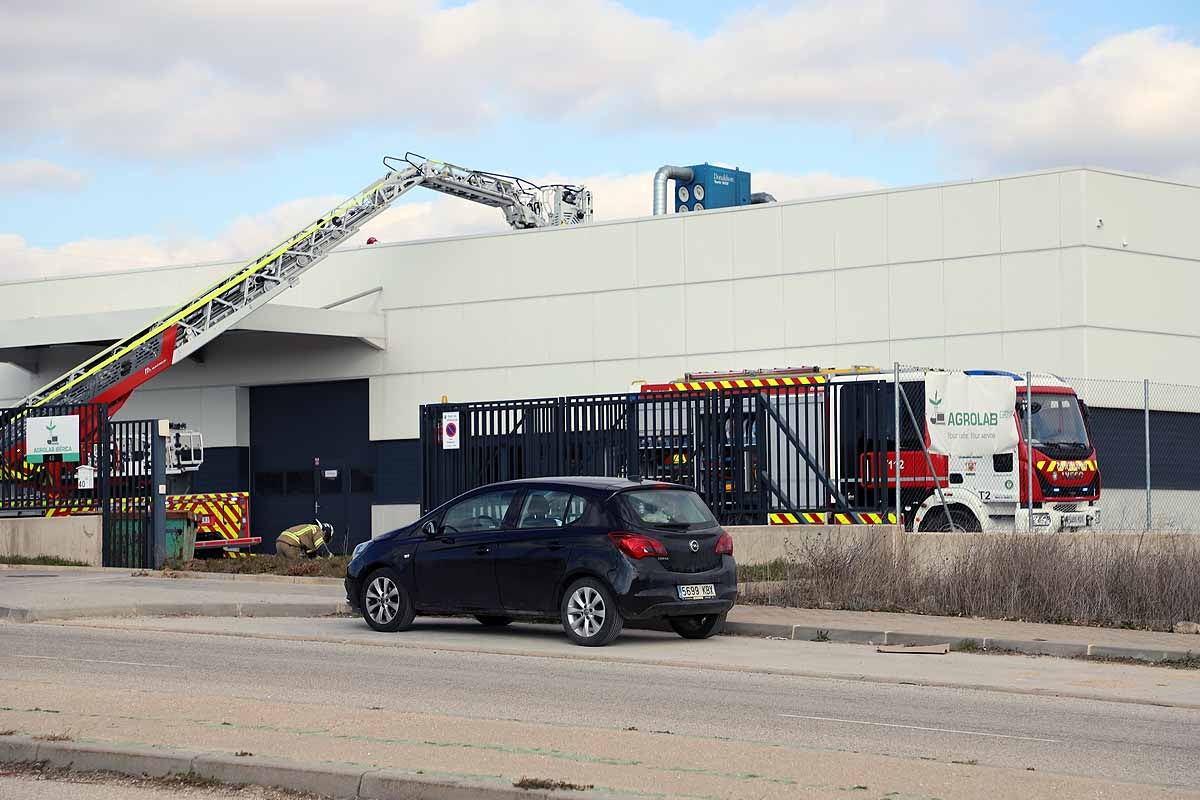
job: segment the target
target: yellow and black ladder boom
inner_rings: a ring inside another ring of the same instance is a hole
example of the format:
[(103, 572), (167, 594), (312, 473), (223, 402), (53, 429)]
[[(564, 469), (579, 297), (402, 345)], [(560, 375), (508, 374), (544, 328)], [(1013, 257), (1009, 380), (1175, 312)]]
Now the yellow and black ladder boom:
[(12, 411), (52, 404), (102, 403), (114, 413), (134, 389), (190, 355), (295, 284), (299, 277), (410, 189), (419, 186), (501, 209), (512, 228), (534, 228), (585, 223), (591, 220), (591, 194), (585, 187), (569, 185), (539, 185), (509, 176), (471, 170), (408, 153), (403, 159), (384, 158), (388, 173), (323, 216), (151, 324), (93, 356), (25, 398)]

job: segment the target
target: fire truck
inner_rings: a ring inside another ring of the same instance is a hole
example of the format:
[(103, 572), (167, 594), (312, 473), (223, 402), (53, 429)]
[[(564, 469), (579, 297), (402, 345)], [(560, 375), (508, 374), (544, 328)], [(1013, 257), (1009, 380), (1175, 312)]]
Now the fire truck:
[[(931, 451), (925, 392), (926, 371), (902, 374), (898, 399), (894, 371), (869, 367), (827, 369), (809, 368), (690, 374), (669, 383), (639, 385), (642, 431), (653, 429), (657, 435), (641, 438), (643, 472), (693, 482), (714, 508), (752, 518), (764, 503), (771, 524), (895, 522), (897, 461), (900, 474), (900, 507), (904, 526), (911, 531), (1062, 531), (1094, 528), (1099, 524), (1101, 477), (1089, 431), (1087, 407), (1067, 383), (1051, 375), (1034, 376), (1031, 387), (1023, 375), (991, 370), (967, 370), (967, 375), (1000, 375), (1012, 381), (1018, 442), (1011, 450), (974, 456), (950, 456)], [(678, 461), (693, 453), (693, 466), (681, 472)], [(900, 437), (896, 437), (896, 400), (900, 401)]]
[[(30, 463), (25, 454), (25, 433), (28, 420), (52, 408), (106, 409), (106, 417), (117, 414), (133, 391), (196, 352), (296, 284), (301, 276), (407, 192), (420, 187), (501, 210), (508, 225), (516, 230), (586, 224), (592, 219), (592, 194), (585, 186), (565, 184), (541, 185), (503, 174), (470, 169), (410, 153), (402, 157), (384, 157), (386, 174), (269, 250), (179, 304), (170, 312), (89, 358), (26, 397), (12, 409), (0, 410), (0, 479), (25, 488), (23, 504), (54, 504), (56, 498), (74, 496), (73, 510), (88, 510), (96, 505), (91, 488), (79, 493), (89, 469), (94, 473), (101, 425), (98, 414), (82, 412), (79, 432), (82, 454), (79, 465), (64, 462)], [(109, 442), (106, 449), (113, 455), (107, 474), (114, 482), (148, 476), (149, 440), (135, 442)], [(198, 469), (203, 461), (202, 436), (175, 424), (168, 440), (167, 473), (177, 475)], [(175, 498), (179, 507), (192, 507), (196, 496)]]

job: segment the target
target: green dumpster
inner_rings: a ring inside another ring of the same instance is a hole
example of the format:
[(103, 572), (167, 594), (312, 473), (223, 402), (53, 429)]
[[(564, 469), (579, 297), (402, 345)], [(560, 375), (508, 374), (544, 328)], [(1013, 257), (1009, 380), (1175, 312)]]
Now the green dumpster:
[(195, 518), (189, 511), (169, 511), (166, 515), (166, 559), (181, 562), (193, 560), (195, 553), (195, 546), (197, 531), (197, 523)]
[(104, 566), (142, 568), (150, 562), (150, 522), (146, 515), (115, 511), (110, 514), (104, 549)]

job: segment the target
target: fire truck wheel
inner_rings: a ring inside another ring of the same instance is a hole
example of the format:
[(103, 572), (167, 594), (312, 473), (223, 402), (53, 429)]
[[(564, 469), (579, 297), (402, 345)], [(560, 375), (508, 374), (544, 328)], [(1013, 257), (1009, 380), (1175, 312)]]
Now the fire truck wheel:
[[(928, 514), (922, 522), (920, 528), (921, 532), (948, 532), (955, 530), (966, 532), (981, 532), (980, 523), (970, 511), (957, 507), (950, 507), (948, 518), (942, 509), (935, 509)], [(951, 518), (953, 522), (953, 528), (950, 523)]]
[(389, 567), (383, 567), (371, 573), (363, 583), (362, 595), (360, 605), (364, 619), (372, 629), (382, 632), (395, 632), (409, 628), (415, 617), (415, 611), (408, 593), (395, 570)]

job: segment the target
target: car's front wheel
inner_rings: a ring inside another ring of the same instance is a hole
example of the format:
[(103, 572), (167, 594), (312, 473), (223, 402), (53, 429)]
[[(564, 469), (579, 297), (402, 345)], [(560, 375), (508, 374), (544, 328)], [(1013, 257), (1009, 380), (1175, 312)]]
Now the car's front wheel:
[(707, 614), (672, 617), (668, 618), (668, 622), (674, 631), (683, 638), (692, 639), (706, 639), (720, 632), (724, 625), (726, 614)]
[(593, 578), (583, 578), (573, 583), (564, 594), (560, 607), (560, 616), (563, 627), (569, 638), (576, 644), (584, 646), (604, 646), (614, 640), (620, 633), (623, 627), (623, 620), (619, 612), (614, 595), (601, 581)]
[(410, 627), (415, 617), (415, 611), (408, 593), (395, 570), (389, 567), (383, 567), (371, 573), (363, 583), (362, 595), (360, 605), (364, 619), (373, 630), (384, 632), (396, 632)]

